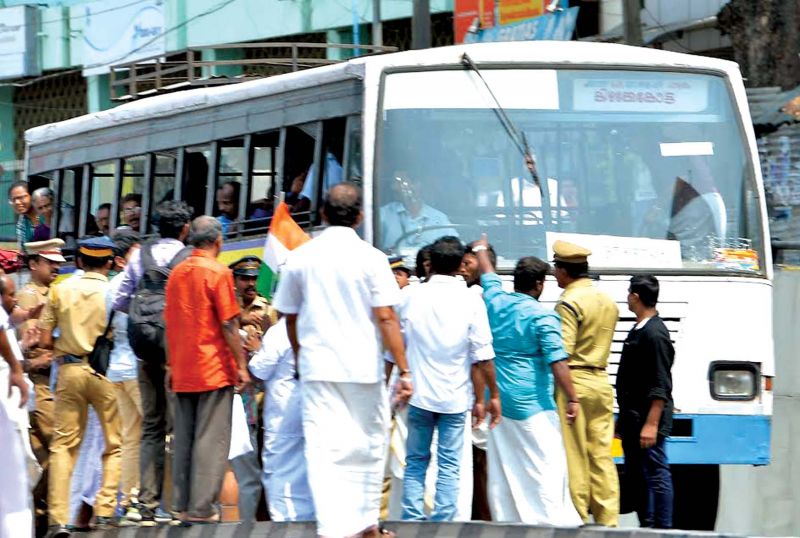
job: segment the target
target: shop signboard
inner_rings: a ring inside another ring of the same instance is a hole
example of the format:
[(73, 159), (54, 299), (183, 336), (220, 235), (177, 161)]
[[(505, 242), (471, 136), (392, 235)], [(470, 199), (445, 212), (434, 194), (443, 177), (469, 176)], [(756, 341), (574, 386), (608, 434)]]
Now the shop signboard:
[(103, 0), (83, 4), (74, 8), (82, 11), (83, 24), (83, 55), (84, 75), (104, 74), (110, 72), (110, 66), (152, 56), (157, 56), (165, 53), (165, 27), (165, 0), (144, 0), (132, 3), (128, 0)]
[(37, 11), (36, 6), (17, 6), (0, 10), (0, 79), (9, 79), (39, 75), (41, 71), (38, 62), (38, 53), (37, 30), (38, 32)]
[(475, 32), (479, 29), (486, 29), (494, 27), (495, 9), (495, 0), (455, 0), (454, 5), (454, 27), (455, 43), (463, 43), (465, 38), (471, 27)]
[[(521, 9), (511, 12), (506, 12), (505, 18), (501, 15), (497, 18), (501, 23), (489, 28), (467, 33), (464, 38), (464, 43), (536, 40), (571, 40), (575, 29), (579, 7), (570, 7), (555, 11), (551, 13), (546, 11), (543, 15), (503, 25), (502, 20), (515, 20), (516, 15), (510, 14), (535, 13), (533, 7), (526, 12)], [(499, 0), (499, 6), (503, 5), (503, 0)], [(502, 13), (499, 7), (497, 12)], [(562, 6), (567, 2), (561, 2)]]

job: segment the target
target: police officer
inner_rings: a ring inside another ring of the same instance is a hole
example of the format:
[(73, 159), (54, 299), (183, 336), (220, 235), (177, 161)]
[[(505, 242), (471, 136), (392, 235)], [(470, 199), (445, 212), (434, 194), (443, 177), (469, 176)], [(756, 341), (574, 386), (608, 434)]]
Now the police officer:
[[(618, 316), (618, 307), (609, 296), (595, 288), (588, 276), (588, 257), (592, 251), (577, 245), (559, 240), (553, 244), (555, 275), (558, 285), (564, 290), (556, 306), (562, 325), (562, 335), (578, 400), (568, 400), (563, 392), (558, 392), (557, 399), (567, 457), (570, 489), (573, 502), (584, 523), (589, 522), (589, 513), (593, 516), (596, 523), (606, 526), (617, 526), (619, 510), (619, 488), (617, 472), (611, 454), (611, 445), (614, 433), (613, 410), (613, 393), (606, 371), (610, 349)], [(566, 414), (569, 408), (579, 405), (581, 410), (573, 425), (567, 425)]]
[(411, 275), (411, 271), (405, 264), (403, 256), (390, 256), (389, 261), (390, 267), (400, 288), (402, 289), (409, 285), (409, 279)]
[(233, 272), (237, 295), (242, 313), (240, 323), (241, 328), (247, 332), (249, 337), (257, 337), (260, 342), (261, 337), (267, 328), (277, 321), (277, 314), (271, 306), (268, 300), (257, 292), (256, 283), (262, 261), (256, 256), (251, 255), (243, 257), (228, 266)]
[[(244, 345), (245, 349), (252, 354), (260, 347), (262, 334), (275, 321), (276, 313), (266, 298), (257, 293), (256, 283), (262, 261), (257, 256), (246, 256), (229, 265), (233, 272), (235, 285), (241, 311), (240, 326), (247, 334), (248, 338)], [(255, 520), (259, 508), (262, 491), (260, 459), (259, 451), (255, 450), (230, 461), (238, 484), (239, 492), (238, 498), (239, 519), (246, 522)], [(261, 394), (256, 395), (249, 391), (242, 394), (249, 426), (252, 447), (258, 447), (258, 428), (263, 402)]]
[[(31, 446), (43, 472), (33, 491), (34, 505), (37, 521), (37, 527), (47, 527), (47, 472), (49, 457), (49, 446), (53, 431), (54, 400), (50, 388), (50, 376), (52, 357), (52, 351), (42, 348), (37, 343), (26, 350), (24, 356), (24, 367), (34, 385), (35, 395), (35, 408), (30, 415), (30, 430)], [(63, 240), (55, 238), (47, 241), (29, 242), (24, 245), (31, 280), (17, 293), (18, 305), (23, 309), (30, 311), (47, 303), (51, 285), (58, 275), (61, 264), (66, 261), (62, 254)], [(18, 329), (18, 338), (21, 342), (28, 333), (37, 331), (38, 320), (33, 319), (23, 323)]]
[[(40, 345), (46, 349), (52, 349), (60, 364), (55, 397), (58, 403), (54, 413), (54, 428), (50, 448), (50, 472), (48, 502), (52, 538), (68, 536), (72, 533), (66, 526), (69, 520), (70, 479), (84, 432), (89, 404), (95, 409), (103, 430), (105, 445), (103, 456), (103, 480), (95, 500), (94, 511), (97, 528), (106, 528), (112, 524), (120, 476), (121, 453), (120, 444), (120, 425), (114, 386), (106, 377), (94, 371), (88, 364), (88, 359), (97, 339), (106, 329), (108, 322), (105, 302), (108, 286), (108, 274), (114, 259), (114, 243), (105, 236), (88, 238), (79, 242), (79, 258), (85, 273), (66, 280), (50, 290), (49, 299), (39, 324), (41, 330)], [(59, 336), (53, 337), (57, 327)]]

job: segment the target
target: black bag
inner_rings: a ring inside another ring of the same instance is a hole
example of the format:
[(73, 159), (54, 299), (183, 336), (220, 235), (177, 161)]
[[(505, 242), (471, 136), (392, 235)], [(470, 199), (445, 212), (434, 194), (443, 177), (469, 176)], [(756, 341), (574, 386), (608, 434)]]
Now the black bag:
[(108, 338), (108, 334), (111, 328), (115, 312), (112, 310), (108, 323), (104, 332), (96, 339), (94, 347), (92, 351), (88, 356), (88, 361), (91, 368), (99, 374), (105, 376), (107, 372), (110, 360), (110, 356), (114, 346), (113, 340)]
[(143, 272), (129, 306), (128, 335), (131, 348), (139, 359), (148, 363), (160, 363), (166, 361), (164, 320), (163, 315), (165, 304), (165, 292), (166, 284), (172, 269), (191, 254), (192, 249), (188, 246), (178, 252), (167, 266), (161, 267), (157, 265), (152, 255), (152, 243), (147, 243), (141, 250), (141, 260)]

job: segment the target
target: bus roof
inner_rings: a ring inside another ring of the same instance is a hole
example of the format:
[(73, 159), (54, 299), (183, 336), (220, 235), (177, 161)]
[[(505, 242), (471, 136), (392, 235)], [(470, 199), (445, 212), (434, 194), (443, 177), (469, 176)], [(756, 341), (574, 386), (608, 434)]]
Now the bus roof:
[(707, 57), (616, 44), (569, 41), (521, 41), (459, 45), (357, 58), (337, 64), (231, 85), (189, 90), (151, 97), (103, 111), (29, 129), (25, 134), (26, 143), (31, 146), (95, 130), (133, 123), (148, 118), (165, 117), (183, 113), (198, 111), (217, 106), (348, 79), (363, 79), (365, 69), (382, 69), (400, 67), (418, 67), (459, 64), (463, 53), (467, 52), (477, 64), (496, 64), (521, 63), (566, 66), (572, 65), (625, 66), (673, 69), (680, 68), (717, 70), (730, 75), (739, 75), (738, 65), (733, 62)]

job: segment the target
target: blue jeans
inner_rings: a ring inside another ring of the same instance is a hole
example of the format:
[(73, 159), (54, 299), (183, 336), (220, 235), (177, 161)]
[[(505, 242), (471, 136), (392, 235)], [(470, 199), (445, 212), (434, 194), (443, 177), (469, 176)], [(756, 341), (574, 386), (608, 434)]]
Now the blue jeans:
[(402, 520), (425, 520), (424, 501), (425, 477), (431, 457), (431, 446), (434, 429), (438, 429), (438, 441), (437, 458), (438, 470), (433, 510), (430, 519), (434, 521), (452, 521), (456, 513), (461, 459), (464, 448), (464, 436), (466, 412), (451, 414), (435, 413), (409, 405), (408, 416), (408, 431), (406, 465), (404, 476), (402, 507)]
[(625, 463), (626, 484), (633, 489), (635, 508), (640, 522), (640, 526), (667, 529), (672, 528), (672, 522), (674, 493), (671, 473), (665, 448), (665, 438), (659, 434), (655, 446), (645, 449), (640, 447), (640, 428), (631, 428), (630, 431), (621, 431)]

